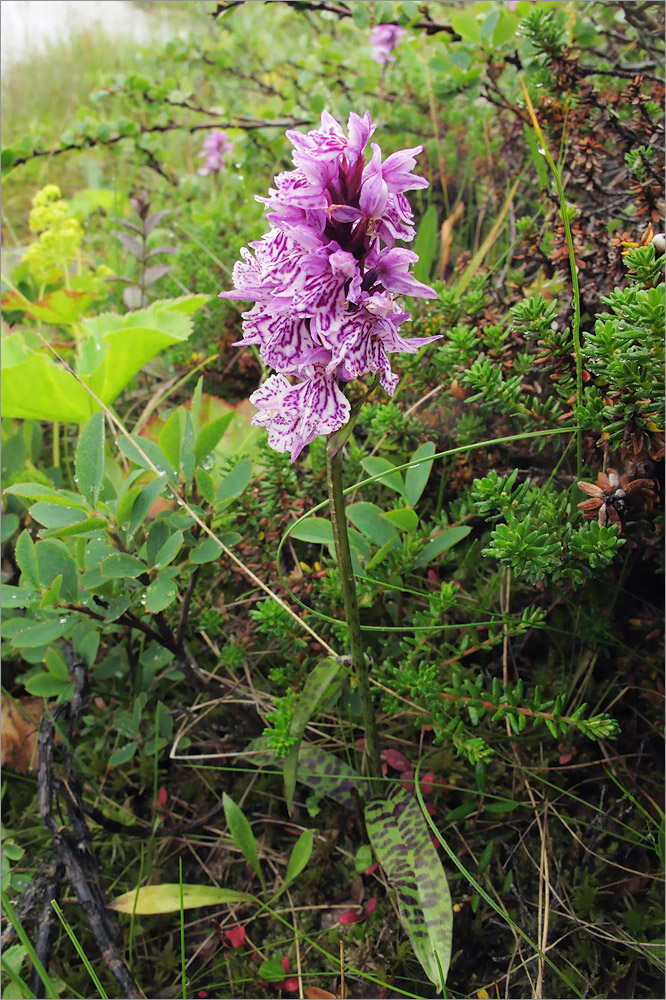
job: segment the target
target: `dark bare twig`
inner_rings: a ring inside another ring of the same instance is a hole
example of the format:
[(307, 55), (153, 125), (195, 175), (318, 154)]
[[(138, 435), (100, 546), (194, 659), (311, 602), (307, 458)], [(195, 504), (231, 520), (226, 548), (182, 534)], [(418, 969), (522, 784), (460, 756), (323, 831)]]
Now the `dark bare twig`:
[[(73, 770), (71, 756), (67, 748), (71, 743), (74, 729), (88, 698), (86, 665), (69, 643), (63, 650), (75, 687), (74, 696), (67, 702), (63, 702), (44, 714), (40, 729), (39, 744), (39, 762), (37, 784), (40, 815), (53, 840), (58, 858), (64, 867), (65, 874), (87, 918), (103, 959), (114, 976), (124, 997), (139, 1000), (146, 996), (133, 978), (118, 948), (119, 931), (114, 915), (108, 910), (98, 882), (96, 861), (90, 847), (87, 825), (75, 791), (80, 784), (78, 776)], [(57, 728), (64, 728), (66, 737), (62, 750), (65, 768), (65, 779), (58, 785), (64, 793), (69, 825), (59, 825), (53, 815), (55, 786), (54, 777), (55, 736)]]
[[(224, 129), (239, 129), (248, 131), (264, 128), (278, 128), (282, 130), (302, 125), (312, 125), (312, 119), (296, 119), (276, 121), (266, 120), (250, 120), (240, 115), (236, 121), (212, 122), (187, 126), (177, 122), (171, 121), (164, 125), (156, 126), (140, 126), (140, 134), (165, 133), (172, 131), (184, 130), (191, 134), (199, 130)], [(40, 150), (34, 150), (22, 157), (17, 158), (12, 162), (13, 167), (21, 165), (32, 159), (46, 156), (50, 157), (57, 156), (70, 151), (88, 149), (98, 146), (112, 146), (128, 136), (121, 134), (106, 140), (87, 139), (79, 143), (71, 143), (65, 146), (57, 148)]]
[[(38, 929), (35, 947), (37, 955), (45, 968), (50, 959), (52, 944), (55, 933), (59, 926), (59, 920), (51, 902), (58, 901), (64, 872), (64, 867), (61, 862), (57, 862), (53, 882), (47, 887), (37, 925)], [(33, 968), (28, 985), (36, 997), (42, 996), (41, 990), (43, 986), (41, 978), (36, 968)]]
[(204, 813), (199, 816), (180, 824), (163, 824), (154, 830), (151, 823), (124, 823), (107, 817), (101, 810), (82, 799), (78, 799), (78, 804), (82, 811), (95, 822), (110, 832), (147, 839), (152, 836), (163, 837), (177, 837), (187, 834), (204, 826), (219, 815), (223, 808), (222, 799)]
[[(61, 864), (55, 856), (51, 855), (42, 862), (15, 905), (16, 914), (21, 923), (31, 923), (37, 910), (42, 906), (44, 899), (63, 878), (63, 869)], [(0, 953), (16, 941), (16, 932), (13, 924), (9, 921), (0, 939)]]

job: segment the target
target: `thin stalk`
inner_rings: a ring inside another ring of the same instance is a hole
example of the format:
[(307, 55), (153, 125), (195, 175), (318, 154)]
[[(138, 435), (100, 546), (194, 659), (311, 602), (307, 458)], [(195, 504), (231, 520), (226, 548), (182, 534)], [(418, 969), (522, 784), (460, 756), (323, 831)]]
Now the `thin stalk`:
[(531, 121), (547, 163), (553, 174), (560, 202), (560, 212), (566, 237), (572, 282), (572, 304), (573, 310), (572, 333), (576, 370), (576, 409), (577, 479), (582, 479), (582, 430), (580, 416), (583, 399), (583, 381), (582, 377), (583, 367), (580, 331), (580, 293), (573, 241), (565, 195), (560, 172), (549, 151), (524, 80), (520, 79)]
[(56, 468), (60, 468), (60, 423), (54, 420), (52, 425), (53, 431), (52, 446), (53, 466)]
[(377, 778), (381, 776), (376, 721), (373, 707), (368, 665), (363, 646), (359, 610), (348, 536), (342, 478), (342, 449), (344, 442), (339, 432), (327, 438), (327, 478), (331, 519), (348, 633), (352, 670), (357, 682), (365, 729), (365, 742), (368, 760), (368, 770), (371, 777)]

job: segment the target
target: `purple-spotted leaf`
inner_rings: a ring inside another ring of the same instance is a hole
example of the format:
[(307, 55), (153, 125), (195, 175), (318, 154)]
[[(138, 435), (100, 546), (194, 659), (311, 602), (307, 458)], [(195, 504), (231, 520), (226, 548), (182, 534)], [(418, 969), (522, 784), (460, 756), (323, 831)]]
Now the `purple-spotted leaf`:
[(109, 908), (118, 912), (139, 914), (144, 915), (177, 912), (181, 910), (181, 887), (182, 889), (182, 909), (189, 909), (207, 906), (217, 906), (229, 903), (254, 902), (254, 897), (247, 893), (206, 885), (166, 883), (161, 885), (141, 887), (137, 890), (131, 890), (114, 899), (108, 904)]
[[(318, 795), (330, 798), (346, 809), (355, 809), (357, 801), (357, 796), (364, 800), (370, 793), (370, 783), (345, 762), (322, 748), (308, 744), (301, 744), (298, 757), (298, 781), (307, 786)], [(275, 761), (277, 755), (270, 749), (267, 737), (261, 737), (252, 741), (240, 757), (255, 766), (264, 765), (271, 760)]]
[(443, 991), (450, 962), (453, 918), (450, 894), (445, 873), (432, 842), (428, 825), (416, 799), (401, 786), (389, 799), (370, 802), (365, 811), (366, 829), (376, 856), (389, 882), (396, 891), (401, 919), (410, 939), (416, 956), (429, 978), (439, 990)]
[(307, 677), (291, 720), (289, 734), (296, 740), (284, 760), (283, 771), (287, 809), (290, 814), (294, 794), (299, 763), (299, 749), (302, 737), (311, 718), (318, 713), (323, 705), (339, 693), (348, 675), (346, 669), (334, 659), (326, 658), (315, 665)]

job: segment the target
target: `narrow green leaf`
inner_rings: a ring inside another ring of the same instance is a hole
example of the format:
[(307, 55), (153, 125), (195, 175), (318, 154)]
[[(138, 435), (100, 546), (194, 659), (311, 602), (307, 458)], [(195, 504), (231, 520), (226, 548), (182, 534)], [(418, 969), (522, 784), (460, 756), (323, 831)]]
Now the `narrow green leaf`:
[(451, 25), (456, 32), (465, 40), (478, 44), (481, 37), (481, 27), (472, 10), (468, 9), (463, 9), (453, 14), (451, 21)]
[[(140, 467), (154, 471), (153, 466), (163, 475), (174, 481), (178, 479), (176, 472), (155, 442), (137, 435), (131, 435), (129, 439), (124, 436), (118, 437), (117, 444), (120, 452)], [(146, 458), (140, 453), (145, 454)]]
[(166, 476), (160, 476), (141, 488), (141, 492), (133, 504), (127, 532), (128, 538), (132, 538), (147, 516), (152, 506), (166, 486), (167, 480)]
[(403, 496), (405, 495), (405, 485), (401, 473), (394, 471), (394, 464), (385, 458), (372, 456), (362, 460), (361, 464), (365, 471), (371, 476), (381, 475), (381, 478), (377, 481), (379, 485), (384, 485), (394, 490)]
[(401, 919), (411, 941), (414, 952), (426, 974), (438, 989), (443, 992), (450, 962), (453, 921), (452, 905), (446, 875), (431, 840), (429, 828), (417, 800), (400, 786), (390, 799), (370, 802), (365, 811), (366, 827), (372, 846), (389, 882), (396, 891)]
[(39, 606), (41, 608), (51, 607), (60, 603), (60, 597), (63, 580), (63, 575), (59, 574), (54, 580), (51, 586), (43, 593)]
[(288, 755), (284, 758), (283, 771), (287, 809), (290, 814), (297, 777), (300, 742), (308, 724), (326, 702), (333, 698), (341, 689), (348, 676), (346, 669), (334, 659), (326, 658), (316, 664), (307, 677), (290, 723), (289, 733), (296, 741), (292, 746)]
[(184, 538), (182, 531), (175, 531), (162, 546), (157, 554), (154, 564), (155, 568), (159, 569), (163, 569), (171, 563), (178, 553), (183, 544)]
[(15, 556), (17, 564), (26, 582), (35, 589), (39, 589), (39, 576), (37, 555), (35, 545), (29, 532), (25, 529), (18, 537), (15, 549)]
[(213, 504), (215, 500), (215, 488), (213, 480), (209, 473), (200, 467), (195, 470), (195, 479), (198, 491), (202, 498), (209, 504)]
[(39, 501), (30, 506), (30, 513), (31, 517), (46, 528), (57, 528), (57, 529), (81, 522), (83, 515), (81, 508), (61, 505), (55, 505), (45, 501)]
[(65, 527), (51, 529), (41, 533), (41, 538), (61, 538), (70, 537), (78, 535), (91, 535), (105, 531), (107, 524), (107, 518), (99, 517), (101, 518), (90, 518)]
[(70, 687), (74, 692), (74, 684), (69, 680), (64, 680), (55, 677), (48, 673), (40, 673), (34, 675), (25, 682), (26, 689), (32, 696), (51, 699), (60, 697)]
[(80, 433), (76, 454), (75, 463), (76, 475), (80, 492), (91, 509), (96, 507), (104, 476), (104, 415), (103, 411), (96, 411), (84, 425)]
[(235, 415), (235, 411), (232, 411), (214, 420), (201, 430), (196, 439), (194, 446), (194, 454), (195, 462), (199, 463), (205, 459), (215, 448), (228, 428)]
[(197, 435), (197, 437), (200, 430), (200, 415), (203, 387), (203, 376), (200, 376), (197, 382), (191, 403), (190, 409), (194, 430)]
[(189, 554), (190, 561), (196, 564), (202, 564), (214, 561), (221, 558), (223, 553), (220, 547), (213, 538), (207, 537), (191, 550)]
[(366, 568), (368, 572), (381, 563), (395, 546), (396, 542), (395, 538), (392, 538), (379, 548), (367, 563)]
[(284, 880), (278, 892), (273, 898), (272, 902), (287, 889), (300, 873), (304, 870), (308, 863), (312, 853), (314, 841), (314, 833), (310, 828), (302, 832), (295, 844), (292, 850), (289, 860)]
[[(427, 484), (431, 471), (433, 462), (425, 461), (417, 465), (410, 465), (405, 474), (405, 491), (408, 502), (412, 508), (416, 506)], [(433, 442), (424, 442), (413, 454), (410, 461), (414, 462), (435, 454), (435, 446)]]
[(124, 746), (117, 749), (108, 757), (108, 764), (111, 766), (115, 766), (127, 763), (128, 761), (132, 759), (138, 747), (138, 741), (135, 740), (130, 742)]
[(14, 513), (7, 513), (2, 516), (0, 523), (0, 542), (4, 545), (5, 542), (9, 540), (18, 529), (20, 524), (18, 516)]
[(105, 614), (104, 621), (108, 623), (115, 621), (129, 608), (130, 603), (130, 599), (127, 594), (123, 594), (113, 599), (109, 603)]
[(367, 502), (360, 502), (349, 505), (347, 509), (347, 515), (354, 525), (377, 545), (383, 545), (391, 539), (398, 541), (399, 537), (397, 530), (383, 518), (381, 509), (377, 505)]
[(158, 517), (150, 526), (147, 532), (145, 558), (149, 565), (154, 565), (160, 550), (169, 540), (171, 532), (170, 526), (164, 518)]
[(80, 495), (66, 490), (57, 491), (51, 488), (35, 483), (18, 483), (6, 488), (3, 492), (31, 499), (42, 500), (54, 505), (78, 507), (86, 512), (87, 506)]
[(428, 542), (417, 556), (413, 559), (413, 566), (418, 567), (426, 565), (439, 555), (468, 536), (471, 530), (470, 526), (457, 526), (445, 529)]
[(418, 516), (412, 508), (403, 508), (401, 509), (388, 511), (384, 512), (382, 516), (401, 531), (408, 532), (414, 531), (418, 525)]
[(413, 248), (419, 259), (414, 263), (413, 274), (418, 281), (428, 283), (432, 275), (433, 265), (439, 242), (439, 231), (438, 216), (436, 207), (432, 202), (426, 210), (419, 224), (417, 233)]
[(299, 524), (292, 530), (290, 534), (292, 538), (316, 544), (333, 544), (333, 529), (330, 521), (326, 518), (313, 516), (308, 518)]
[(16, 648), (36, 648), (44, 646), (61, 637), (72, 626), (72, 617), (70, 616), (61, 620), (57, 619), (39, 623), (23, 630), (12, 638), (12, 645)]
[(280, 961), (276, 959), (271, 959), (262, 962), (257, 971), (259, 976), (269, 982), (277, 983), (285, 978), (286, 974)]
[(39, 584), (41, 588), (48, 589), (52, 586), (56, 578), (62, 574), (61, 595), (64, 600), (75, 600), (79, 593), (78, 589), (77, 568), (70, 552), (62, 541), (50, 538), (39, 541), (36, 548), (39, 570)]
[(183, 407), (179, 407), (167, 419), (159, 434), (159, 446), (163, 454), (175, 471), (181, 471), (181, 456), (182, 444), (185, 434), (186, 412)]
[(513, 14), (503, 12), (493, 31), (492, 42), (493, 47), (497, 47), (512, 39), (515, 35), (519, 24), (519, 18)]
[(153, 614), (163, 610), (167, 607), (175, 600), (178, 590), (176, 582), (166, 577), (158, 577), (154, 582), (149, 585), (146, 591), (145, 604), (145, 609)]
[(236, 497), (242, 493), (252, 478), (253, 469), (251, 460), (247, 459), (242, 459), (225, 477), (218, 488), (215, 499), (216, 503), (218, 504)]
[(135, 578), (148, 571), (147, 565), (140, 559), (129, 554), (121, 553), (117, 553), (108, 557), (102, 561), (100, 568), (102, 575), (110, 579)]
[(0, 608), (23, 608), (28, 606), (35, 599), (35, 595), (21, 587), (17, 587), (5, 584), (0, 588)]
[(129, 527), (129, 519), (136, 501), (142, 490), (142, 486), (138, 485), (128, 490), (121, 499), (116, 510), (115, 517), (116, 524), (123, 530)]
[(258, 877), (262, 887), (265, 893), (266, 886), (258, 855), (256, 841), (250, 824), (240, 808), (227, 794), (223, 792), (223, 805), (226, 819), (232, 838), (250, 866)]

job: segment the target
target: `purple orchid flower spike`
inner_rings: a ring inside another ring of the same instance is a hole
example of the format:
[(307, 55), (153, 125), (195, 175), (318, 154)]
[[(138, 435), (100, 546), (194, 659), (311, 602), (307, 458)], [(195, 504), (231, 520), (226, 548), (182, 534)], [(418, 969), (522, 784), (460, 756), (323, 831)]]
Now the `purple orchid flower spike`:
[(372, 59), (377, 62), (384, 68), (388, 62), (395, 62), (395, 57), (392, 53), (399, 43), (402, 36), (407, 33), (404, 29), (395, 24), (380, 24), (373, 28), (370, 35), (370, 43), (372, 51)]
[(212, 129), (203, 142), (203, 148), (199, 155), (200, 159), (205, 157), (205, 163), (196, 173), (205, 176), (211, 173), (220, 173), (224, 168), (224, 157), (233, 151), (233, 143), (228, 137), (224, 130)]
[(411, 241), (415, 234), (411, 208), (404, 192), (428, 186), (428, 181), (412, 172), (421, 146), (394, 153), (383, 160), (380, 147), (373, 142), (369, 161), (364, 151), (375, 129), (368, 113), (348, 116), (347, 131), (326, 111), (322, 112), (321, 127), (306, 134), (289, 131), (294, 169), (277, 175), (267, 197), (262, 198), (271, 227), (262, 239), (243, 249), (233, 272), (234, 290), (221, 293), (224, 298), (253, 300), (254, 306), (243, 314), (243, 345), (257, 345), (262, 362), (276, 371), (250, 398), (258, 410), (252, 423), (267, 427), (270, 446), (295, 458), (317, 435), (334, 433), (348, 422), (351, 408), (342, 388), (349, 380), (376, 375), (389, 395), (394, 392), (398, 381), (390, 366), (389, 353), (414, 351), (439, 337), (404, 339), (397, 330), (411, 315), (401, 309), (397, 296), (436, 297), (435, 291), (412, 276), (410, 269), (418, 258), (414, 252), (394, 246), (395, 240)]

